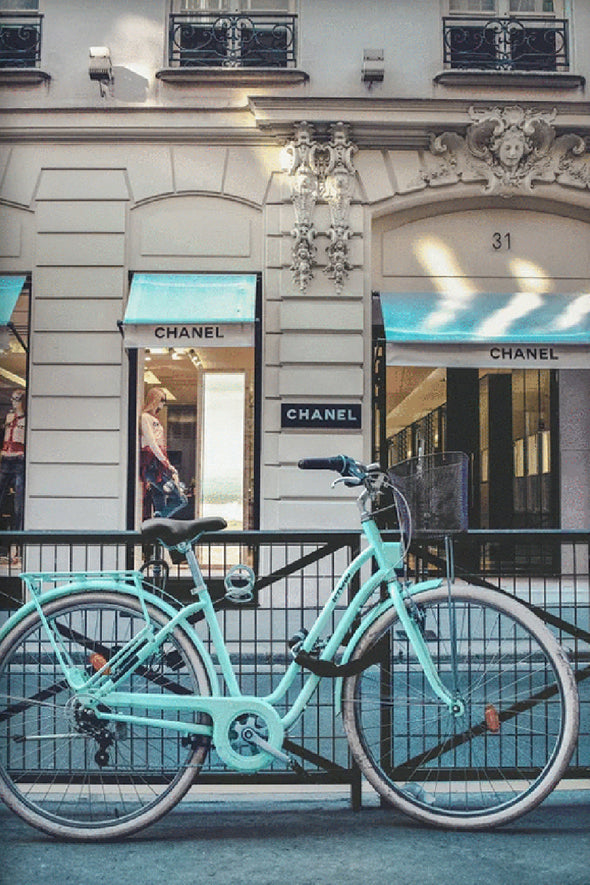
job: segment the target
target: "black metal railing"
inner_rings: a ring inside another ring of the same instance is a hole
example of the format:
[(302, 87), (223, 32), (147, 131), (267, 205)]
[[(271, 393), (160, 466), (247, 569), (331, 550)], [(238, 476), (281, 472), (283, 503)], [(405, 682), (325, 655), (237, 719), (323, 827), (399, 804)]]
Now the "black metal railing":
[(489, 18), (469, 16), (443, 17), (443, 41), (444, 63), (454, 69), (467, 69), (509, 71), (556, 71), (569, 69), (568, 20), (548, 17), (504, 18)]
[[(218, 609), (218, 617), (243, 692), (265, 696), (278, 684), (291, 658), (287, 641), (303, 626), (312, 624), (342, 572), (358, 551), (359, 534), (342, 532), (226, 532), (203, 539), (197, 551), (204, 574)], [(0, 533), (0, 625), (23, 599), (24, 589), (18, 577), (19, 571), (106, 570), (140, 567), (146, 558), (163, 555), (156, 545), (143, 546), (139, 535), (133, 532), (107, 533)], [(360, 775), (353, 764), (335, 704), (332, 680), (324, 680), (298, 723), (289, 733), (288, 751), (301, 762), (305, 782), (350, 784), (352, 804), (360, 803)], [(238, 605), (223, 601), (223, 577), (230, 567), (241, 562), (254, 567), (257, 577), (253, 603)], [(170, 570), (165, 591), (180, 602), (188, 601), (191, 582), (182, 556), (166, 557)], [(210, 782), (239, 782), (252, 777), (227, 770), (213, 751), (200, 778)], [(254, 777), (256, 782), (289, 783), (302, 779), (278, 762)], [(217, 661), (202, 621), (194, 626)], [(301, 677), (288, 694), (292, 702), (305, 677)], [(152, 568), (147, 579), (158, 583), (162, 575)], [(347, 604), (343, 598), (335, 614), (336, 618)]]
[[(225, 532), (203, 538), (197, 550), (204, 574), (218, 603), (218, 617), (244, 692), (266, 696), (278, 683), (290, 658), (287, 641), (303, 626), (311, 626), (343, 570), (360, 549), (361, 539), (357, 532), (252, 532)], [(568, 776), (587, 777), (590, 772), (590, 621), (589, 566), (590, 532), (540, 531), (473, 531), (459, 535), (454, 542), (456, 578), (467, 583), (499, 589), (522, 600), (544, 620), (565, 648), (576, 673), (581, 699), (581, 726), (579, 743)], [(24, 589), (18, 575), (21, 570), (39, 571), (123, 569), (137, 567), (159, 550), (142, 544), (140, 535), (133, 533), (0, 532), (0, 625), (23, 600)], [(360, 802), (360, 777), (351, 760), (334, 697), (332, 681), (325, 679), (289, 739), (289, 752), (300, 758), (307, 782), (350, 784), (354, 803)], [(254, 601), (240, 606), (223, 600), (223, 574), (239, 561), (253, 566), (257, 576)], [(445, 576), (444, 543), (419, 538), (413, 545), (408, 564), (413, 577)], [(166, 554), (170, 571), (166, 592), (180, 602), (188, 600), (191, 583), (183, 560), (171, 562)], [(226, 770), (213, 753), (202, 778), (214, 782), (239, 782), (252, 776)], [(298, 781), (300, 777), (277, 762), (268, 770), (254, 776), (258, 782), (283, 783)], [(208, 637), (201, 621), (194, 626), (207, 644)], [(407, 738), (415, 732), (415, 724), (406, 721)], [(335, 613), (337, 618), (348, 602), (343, 597)], [(157, 583), (161, 576), (156, 568), (148, 577)], [(404, 730), (403, 715), (396, 725)]]
[(284, 14), (190, 14), (171, 14), (169, 21), (169, 65), (176, 67), (285, 68), (296, 66), (296, 16)]
[(20, 13), (0, 13), (0, 68), (33, 68), (39, 66), (41, 57), (42, 25), (43, 16), (37, 13), (18, 12)]

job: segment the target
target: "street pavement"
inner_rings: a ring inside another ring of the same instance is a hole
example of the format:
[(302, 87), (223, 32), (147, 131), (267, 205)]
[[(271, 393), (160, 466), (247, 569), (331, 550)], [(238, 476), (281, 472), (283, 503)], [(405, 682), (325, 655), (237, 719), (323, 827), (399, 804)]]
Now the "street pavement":
[(455, 833), (422, 827), (392, 810), (381, 809), (374, 796), (365, 797), (362, 811), (353, 811), (343, 788), (302, 789), (279, 795), (277, 788), (204, 792), (195, 800), (194, 793), (157, 824), (127, 840), (100, 845), (60, 843), (28, 827), (0, 805), (0, 885), (202, 885), (209, 882), (220, 885), (386, 885), (590, 885), (590, 792), (569, 781), (566, 789), (557, 791), (539, 808), (510, 826), (481, 833)]

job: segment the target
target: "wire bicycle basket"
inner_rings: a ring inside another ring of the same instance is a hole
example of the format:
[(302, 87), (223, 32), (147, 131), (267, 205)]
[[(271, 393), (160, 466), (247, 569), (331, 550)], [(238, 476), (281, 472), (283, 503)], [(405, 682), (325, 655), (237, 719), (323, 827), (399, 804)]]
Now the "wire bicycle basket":
[(411, 515), (411, 533), (415, 535), (447, 535), (468, 530), (468, 456), (462, 452), (443, 452), (415, 457), (398, 463), (388, 470), (388, 476), (392, 486), (402, 494)]

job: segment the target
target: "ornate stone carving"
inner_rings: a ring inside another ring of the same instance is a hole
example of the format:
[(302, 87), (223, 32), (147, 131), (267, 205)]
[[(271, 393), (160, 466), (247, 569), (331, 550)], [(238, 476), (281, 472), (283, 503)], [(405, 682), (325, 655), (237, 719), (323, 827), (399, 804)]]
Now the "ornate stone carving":
[(338, 293), (342, 290), (344, 282), (352, 267), (349, 261), (349, 248), (348, 241), (351, 235), (350, 224), (350, 206), (354, 190), (355, 174), (352, 158), (357, 149), (350, 139), (348, 126), (340, 122), (331, 127), (331, 138), (326, 147), (327, 161), (322, 177), (322, 195), (328, 203), (331, 215), (331, 225), (328, 233), (330, 242), (327, 248), (328, 264), (325, 270), (327, 274), (334, 282)]
[(316, 251), (314, 241), (316, 234), (313, 219), (314, 212), (319, 193), (319, 180), (315, 155), (319, 148), (313, 137), (313, 127), (305, 121), (296, 126), (294, 139), (285, 146), (284, 155), (287, 161), (286, 171), (292, 179), (291, 188), (291, 197), (295, 214), (295, 224), (291, 232), (294, 242), (292, 250), (292, 259), (291, 270), (295, 282), (303, 292), (313, 277), (313, 267)]
[(534, 188), (534, 182), (558, 182), (563, 185), (584, 188), (590, 187), (590, 165), (584, 140), (576, 134), (557, 135), (554, 122), (558, 112), (542, 113), (516, 106), (483, 110), (470, 109), (469, 114), (473, 121), (464, 136), (450, 131), (431, 138), (430, 151), (432, 156), (440, 159), (423, 173), (424, 182), (433, 186), (460, 180), (468, 181), (485, 180), (484, 192), (508, 197)]
[(291, 178), (291, 194), (295, 215), (295, 224), (291, 232), (293, 241), (291, 269), (294, 281), (301, 291), (305, 291), (313, 277), (313, 268), (316, 256), (314, 214), (318, 198), (328, 202), (331, 216), (331, 225), (327, 232), (330, 242), (327, 248), (328, 264), (325, 270), (340, 292), (352, 266), (348, 260), (349, 250), (348, 241), (351, 235), (349, 219), (351, 201), (354, 189), (355, 171), (351, 159), (357, 148), (350, 140), (348, 126), (343, 123), (334, 124), (330, 129), (330, 140), (325, 145), (314, 140), (314, 130), (310, 124), (303, 122), (296, 127), (294, 138), (284, 148), (285, 170)]

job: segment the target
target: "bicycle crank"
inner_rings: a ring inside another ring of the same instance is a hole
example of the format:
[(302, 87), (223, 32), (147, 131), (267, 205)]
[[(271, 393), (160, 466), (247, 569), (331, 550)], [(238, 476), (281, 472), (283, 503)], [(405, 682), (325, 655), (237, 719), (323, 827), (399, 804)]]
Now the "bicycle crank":
[(241, 736), (243, 740), (288, 764), (292, 763), (291, 757), (283, 751), (276, 747), (274, 747), (264, 738), (262, 734), (250, 725), (247, 725), (242, 729)]
[(257, 771), (269, 765), (275, 758), (290, 765), (292, 760), (282, 749), (284, 731), (281, 720), (273, 709), (256, 705), (248, 709), (244, 709), (227, 717), (223, 716), (223, 721), (216, 720), (214, 728), (214, 742), (216, 751), (225, 763), (239, 770), (248, 771)]

